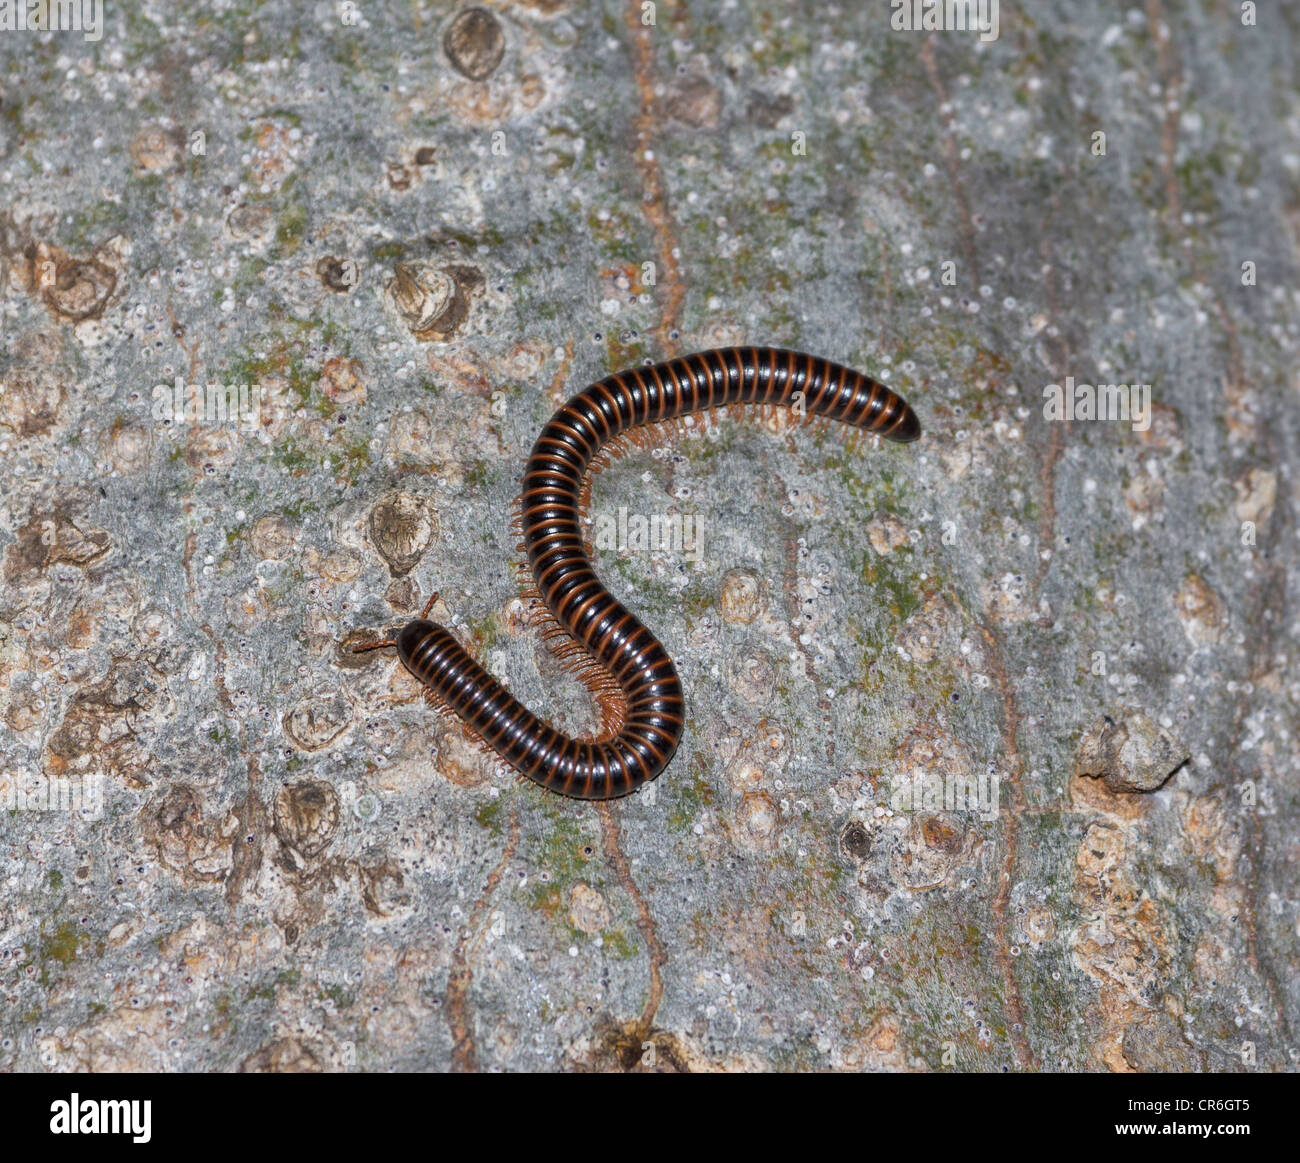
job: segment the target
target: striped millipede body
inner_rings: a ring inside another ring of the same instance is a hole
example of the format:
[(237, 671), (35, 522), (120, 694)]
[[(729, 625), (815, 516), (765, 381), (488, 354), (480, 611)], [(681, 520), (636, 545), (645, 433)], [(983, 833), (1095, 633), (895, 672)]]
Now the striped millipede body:
[(670, 761), (683, 733), (685, 712), (682, 685), (673, 662), (657, 638), (607, 590), (597, 576), (585, 548), (580, 523), (594, 460), (630, 430), (721, 406), (741, 404), (794, 406), (804, 415), (826, 417), (901, 443), (917, 439), (921, 428), (913, 411), (898, 394), (863, 374), (818, 357), (774, 348), (730, 347), (629, 368), (584, 388), (555, 413), (536, 441), (526, 467), (521, 496), (523, 543), (536, 591), (552, 618), (552, 635), (564, 639), (559, 654), (583, 658), (582, 673), (608, 713), (605, 732), (597, 738), (574, 738), (547, 724), (518, 701), (471, 656), (449, 630), (422, 617), (405, 624), (393, 641), (362, 646), (395, 645), (401, 662), (425, 687), (431, 703), (452, 711), (513, 768), (545, 788), (578, 799), (610, 799), (625, 795), (658, 776)]

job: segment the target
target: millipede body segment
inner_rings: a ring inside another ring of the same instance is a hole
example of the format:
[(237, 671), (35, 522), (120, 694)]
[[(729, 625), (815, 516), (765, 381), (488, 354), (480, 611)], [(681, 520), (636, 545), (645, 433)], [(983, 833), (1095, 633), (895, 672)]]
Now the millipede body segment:
[(684, 729), (683, 689), (674, 664), (657, 637), (607, 590), (595, 573), (585, 547), (579, 521), (594, 464), (601, 451), (630, 430), (725, 405), (741, 404), (794, 406), (802, 415), (827, 417), (900, 443), (917, 439), (921, 427), (912, 409), (893, 391), (861, 373), (811, 355), (773, 348), (731, 347), (630, 368), (586, 387), (557, 411), (540, 434), (528, 459), (521, 495), (523, 544), (536, 590), (565, 644), (559, 653), (585, 653), (584, 674), (613, 721), (596, 739), (569, 736), (534, 715), (485, 670), (446, 628), (421, 617), (402, 628), (394, 642), (403, 665), (426, 686), (430, 701), (454, 712), (503, 759), (529, 779), (559, 794), (584, 799), (608, 799), (626, 795), (659, 775), (671, 759)]

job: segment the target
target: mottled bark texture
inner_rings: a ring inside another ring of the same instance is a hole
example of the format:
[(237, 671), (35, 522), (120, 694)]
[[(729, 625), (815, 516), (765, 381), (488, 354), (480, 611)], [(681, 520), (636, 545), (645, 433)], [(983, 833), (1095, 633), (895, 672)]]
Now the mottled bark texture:
[[(0, 1069), (1287, 1070), (1297, 1055), (1297, 589), (1296, 6), (1224, 4), (1004, 3), (997, 34), (894, 29), (887, 4), (663, 1), (205, 5), (107, 4), (104, 33), (0, 33), (0, 713)], [(730, 417), (617, 461), (594, 484), (598, 570), (678, 660), (691, 716), (682, 748), (653, 792), (601, 808), (519, 784), (427, 705), (389, 652), (350, 653), (441, 594), (435, 610), (521, 698), (571, 732), (599, 726), (593, 700), (544, 648), (517, 595), (510, 504), (535, 433), (570, 391), (627, 364), (730, 342), (799, 347), (874, 373), (915, 404), (926, 435), (903, 448), (760, 417)], [(696, 521), (694, 540), (654, 537), (674, 517)]]

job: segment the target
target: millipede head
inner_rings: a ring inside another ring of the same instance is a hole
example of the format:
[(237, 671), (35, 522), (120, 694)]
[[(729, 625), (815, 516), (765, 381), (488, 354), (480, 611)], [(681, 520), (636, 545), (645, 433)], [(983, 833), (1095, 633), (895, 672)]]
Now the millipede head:
[(921, 437), (922, 431), (919, 419), (911, 407), (905, 403), (901, 406), (901, 412), (891, 428), (887, 429), (883, 434), (888, 440), (899, 443), (910, 443)]
[(422, 617), (411, 621), (404, 625), (397, 634), (396, 644), (399, 660), (408, 665), (417, 652), (430, 636), (439, 632), (442, 628), (437, 624)]
[(427, 620), (427, 615), (439, 598), (439, 593), (435, 592), (430, 595), (419, 619), (412, 620), (399, 629), (394, 628), (387, 631), (394, 636), (386, 639), (363, 642), (352, 647), (352, 653), (360, 653), (383, 648), (393, 647), (397, 649), (399, 657), (404, 663), (409, 661), (420, 644), (430, 633), (440, 629), (437, 625)]

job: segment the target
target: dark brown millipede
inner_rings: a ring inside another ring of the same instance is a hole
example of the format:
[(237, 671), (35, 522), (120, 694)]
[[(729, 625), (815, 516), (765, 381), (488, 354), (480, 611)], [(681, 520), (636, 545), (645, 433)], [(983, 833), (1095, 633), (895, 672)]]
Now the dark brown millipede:
[(435, 595), (420, 618), (405, 624), (394, 640), (362, 644), (358, 650), (395, 645), (402, 664), (424, 685), (431, 704), (453, 711), (484, 742), (525, 777), (559, 794), (584, 799), (609, 799), (626, 795), (659, 775), (671, 760), (684, 730), (683, 688), (672, 660), (656, 637), (604, 587), (592, 567), (579, 525), (600, 456), (623, 447), (631, 430), (726, 405), (786, 405), (805, 415), (833, 419), (901, 443), (918, 439), (921, 429), (915, 413), (898, 394), (866, 375), (816, 356), (774, 348), (729, 347), (630, 368), (586, 387), (560, 408), (542, 430), (527, 462), (520, 501), (523, 542), (535, 589), (549, 614), (548, 637), (559, 640), (558, 656), (578, 660), (577, 669), (605, 711), (606, 727), (598, 738), (575, 738), (541, 721), (492, 677), (445, 627), (427, 620)]

